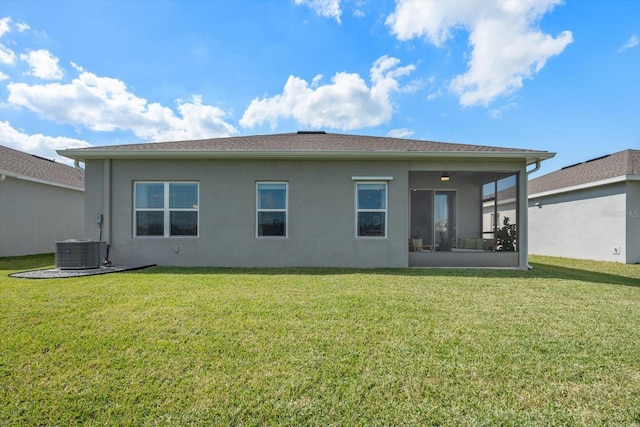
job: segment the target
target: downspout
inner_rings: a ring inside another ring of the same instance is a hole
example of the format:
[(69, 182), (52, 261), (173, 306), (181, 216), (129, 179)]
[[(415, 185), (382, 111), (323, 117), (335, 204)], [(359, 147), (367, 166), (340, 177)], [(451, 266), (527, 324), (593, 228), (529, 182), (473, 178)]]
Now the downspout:
[[(535, 165), (535, 167), (531, 170), (526, 171), (527, 178), (526, 181), (527, 186), (528, 184), (528, 179), (529, 175), (537, 171), (541, 168), (541, 162), (540, 160), (536, 160)], [(525, 187), (526, 199), (525, 205), (527, 216), (527, 222), (526, 220), (527, 228), (527, 246), (528, 244), (528, 229), (529, 231), (528, 222), (528, 188)], [(529, 257), (528, 248), (527, 249), (527, 258), (526, 263), (527, 269), (531, 270), (533, 267), (529, 264), (528, 257)]]
[(534, 169), (527, 171), (527, 176), (537, 171), (541, 168), (541, 162), (540, 160), (536, 160)]

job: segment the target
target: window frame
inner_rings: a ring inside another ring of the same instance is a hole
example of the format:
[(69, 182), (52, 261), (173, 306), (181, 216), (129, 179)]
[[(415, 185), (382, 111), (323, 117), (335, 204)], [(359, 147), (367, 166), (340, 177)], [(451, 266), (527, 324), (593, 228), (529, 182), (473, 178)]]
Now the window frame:
[[(266, 180), (264, 181), (256, 181), (255, 186), (255, 238), (260, 239), (287, 239), (289, 236), (289, 216), (288, 212), (289, 208), (289, 185), (288, 181), (270, 181)], [(285, 194), (284, 203), (285, 205), (284, 209), (268, 208), (260, 208), (260, 184), (275, 185), (284, 185)], [(259, 220), (261, 212), (284, 212), (285, 223), (284, 230), (284, 235), (260, 235), (260, 231)]]
[[(133, 181), (133, 223), (132, 236), (135, 238), (198, 238), (200, 230), (200, 186), (198, 181)], [(137, 201), (138, 194), (137, 190), (137, 184), (163, 184), (163, 208), (137, 208)], [(194, 184), (196, 187), (196, 199), (197, 204), (190, 208), (171, 208), (170, 205), (171, 198), (170, 193), (171, 184)], [(163, 216), (163, 235), (137, 235), (137, 212), (162, 212)], [(171, 212), (196, 212), (196, 235), (191, 235), (171, 234)]]
[[(389, 183), (385, 180), (359, 180), (355, 182), (355, 235), (356, 239), (384, 239), (388, 238), (388, 224), (389, 220), (388, 211), (389, 189)], [(363, 209), (359, 208), (359, 186), (362, 185), (384, 185), (384, 208), (380, 209), (375, 209), (371, 208)], [(372, 236), (360, 235), (359, 218), (359, 214), (366, 212), (378, 212), (384, 214), (384, 229), (383, 231), (384, 235), (378, 236)]]
[[(481, 211), (481, 235), (485, 238), (491, 238), (497, 240), (499, 231), (503, 228), (504, 217), (510, 217), (504, 213), (510, 211), (500, 207), (500, 206), (506, 199), (507, 203), (511, 198), (503, 199), (504, 195), (501, 197), (501, 192), (506, 188), (514, 187), (514, 221), (510, 225), (515, 225), (515, 250), (512, 252), (519, 252), (519, 244), (518, 237), (520, 234), (520, 225), (518, 220), (519, 216), (520, 208), (518, 201), (521, 193), (519, 180), (520, 172), (509, 172), (504, 175), (483, 183), (480, 187)], [(490, 221), (490, 230), (485, 230), (485, 208), (491, 208), (489, 219)], [(511, 179), (513, 179), (513, 185), (508, 185), (502, 189), (500, 183)], [(493, 191), (485, 196), (484, 191), (485, 186), (491, 186)]]

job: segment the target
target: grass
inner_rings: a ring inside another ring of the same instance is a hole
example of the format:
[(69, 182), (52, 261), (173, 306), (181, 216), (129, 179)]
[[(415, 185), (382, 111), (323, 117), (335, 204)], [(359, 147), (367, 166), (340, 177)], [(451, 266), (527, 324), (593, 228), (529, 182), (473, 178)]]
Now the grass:
[(0, 425), (282, 425), (286, 426), (403, 425), (640, 425), (640, 266), (540, 257), (532, 258), (533, 271), (408, 269), (388, 270), (312, 269), (197, 269), (156, 267), (133, 272), (69, 279), (33, 280), (9, 278), (8, 273), (53, 265), (52, 255), (0, 259)]

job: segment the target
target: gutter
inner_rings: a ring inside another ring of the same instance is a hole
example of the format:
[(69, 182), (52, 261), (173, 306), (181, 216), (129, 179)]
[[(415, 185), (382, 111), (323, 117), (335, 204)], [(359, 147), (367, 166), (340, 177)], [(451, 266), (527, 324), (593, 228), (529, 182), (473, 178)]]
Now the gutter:
[(89, 151), (85, 149), (69, 149), (67, 150), (58, 150), (57, 154), (79, 161), (90, 159), (227, 159), (311, 159), (338, 160), (402, 160), (439, 159), (492, 159), (503, 160), (526, 159), (528, 165), (536, 162), (536, 167), (533, 171), (538, 170), (540, 161), (554, 157), (556, 153), (543, 152), (519, 152), (465, 151), (369, 151), (341, 150), (323, 151), (319, 150), (301, 151), (288, 151), (284, 150), (272, 151), (222, 150), (163, 150), (137, 151), (103, 150)]
[(573, 191), (591, 188), (628, 181), (640, 181), (640, 175), (620, 175), (620, 176), (609, 178), (602, 180), (589, 182), (568, 187), (563, 187), (531, 194), (527, 195), (529, 199), (534, 199), (551, 195), (560, 194)]

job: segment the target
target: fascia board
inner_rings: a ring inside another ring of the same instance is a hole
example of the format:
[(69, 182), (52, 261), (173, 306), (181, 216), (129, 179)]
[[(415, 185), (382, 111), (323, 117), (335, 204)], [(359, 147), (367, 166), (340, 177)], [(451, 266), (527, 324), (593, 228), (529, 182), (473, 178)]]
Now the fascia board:
[(4, 175), (7, 177), (47, 185), (69, 189), (84, 192), (84, 188), (69, 185), (52, 181), (46, 180), (14, 173), (9, 171), (0, 170), (0, 175)]
[(58, 154), (76, 160), (82, 161), (94, 159), (228, 159), (316, 159), (339, 160), (404, 160), (437, 159), (451, 159), (486, 160), (490, 159), (503, 160), (526, 160), (530, 164), (553, 157), (556, 153), (542, 152), (466, 152), (452, 151), (428, 152), (413, 151), (409, 152), (395, 151), (259, 151), (233, 150), (164, 150), (142, 151), (126, 151), (116, 150), (86, 151), (69, 149), (71, 150), (57, 150)]
[(640, 181), (640, 175), (622, 175), (616, 177), (610, 178), (603, 180), (595, 181), (578, 185), (550, 190), (533, 194), (529, 194), (528, 198), (531, 199), (539, 198), (551, 195), (559, 194), (569, 192), (597, 187), (621, 182), (632, 181)]

